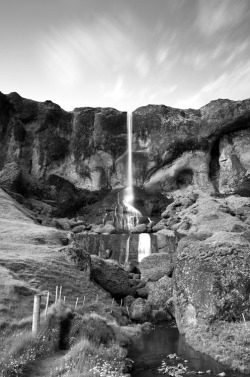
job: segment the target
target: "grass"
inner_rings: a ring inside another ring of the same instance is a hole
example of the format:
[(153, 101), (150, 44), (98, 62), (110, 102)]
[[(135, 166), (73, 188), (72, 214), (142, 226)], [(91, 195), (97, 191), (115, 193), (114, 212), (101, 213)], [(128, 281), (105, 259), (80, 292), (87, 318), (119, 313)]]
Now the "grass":
[(42, 324), (39, 333), (35, 337), (31, 331), (31, 323), (30, 318), (24, 319), (11, 325), (6, 327), (2, 332), (1, 336), (0, 357), (0, 370), (2, 377), (24, 376), (29, 368), (37, 359), (53, 353), (58, 349), (58, 342), (60, 322), (63, 317), (67, 315), (67, 308), (60, 305), (53, 305), (50, 309), (47, 319)]
[(57, 351), (60, 337), (62, 321), (69, 318), (71, 322), (70, 330), (67, 336), (69, 351), (62, 359), (60, 365), (52, 372), (53, 376), (83, 376), (87, 377), (96, 376), (109, 376), (115, 377), (124, 376), (123, 371), (125, 366), (126, 352), (125, 346), (127, 346), (130, 337), (133, 332), (129, 326), (121, 327), (117, 322), (128, 324), (129, 320), (124, 315), (124, 309), (115, 305), (111, 307), (101, 301), (91, 303), (75, 310), (60, 302), (51, 306), (48, 313), (48, 318), (44, 318), (38, 335), (34, 336), (31, 332), (31, 318), (26, 318), (15, 322), (11, 325), (7, 326), (3, 326), (1, 337), (2, 342), (0, 348), (0, 373), (2, 377), (14, 377), (25, 376), (30, 370), (34, 370), (34, 366), (39, 359), (52, 355)]
[(119, 377), (124, 375), (123, 371), (125, 367), (126, 350), (122, 347), (128, 343), (128, 338), (114, 319), (110, 320), (104, 316), (94, 312), (82, 314), (78, 313), (74, 319), (70, 333), (70, 351), (63, 358), (60, 365), (52, 374), (53, 377), (70, 376), (78, 377), (83, 376), (87, 377), (102, 376)]
[(78, 377), (82, 376), (87, 377), (119, 377), (124, 376), (123, 370), (124, 368), (124, 362), (126, 355), (126, 350), (119, 346), (118, 342), (112, 342), (108, 347), (101, 344), (96, 344), (85, 338), (83, 338), (72, 347), (68, 353), (63, 359), (60, 366), (52, 373), (52, 377)]
[(246, 326), (243, 322), (232, 322), (218, 321), (207, 327), (201, 325), (195, 328), (189, 329), (185, 335), (189, 344), (198, 351), (205, 353), (211, 356), (219, 362), (226, 366), (244, 373), (250, 373), (250, 321), (246, 322)]

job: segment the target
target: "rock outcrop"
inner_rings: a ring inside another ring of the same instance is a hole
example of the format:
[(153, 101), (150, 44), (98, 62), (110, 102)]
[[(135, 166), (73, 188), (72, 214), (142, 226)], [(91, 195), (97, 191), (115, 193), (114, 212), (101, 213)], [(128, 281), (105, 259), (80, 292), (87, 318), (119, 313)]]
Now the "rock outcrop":
[[(0, 170), (8, 164), (18, 163), (21, 175), (14, 176), (22, 179), (17, 188), (27, 193), (34, 193), (40, 198), (55, 199), (59, 205), (67, 210), (83, 207), (101, 199), (112, 189), (126, 187), (127, 156), (126, 113), (110, 108), (77, 108), (72, 112), (66, 112), (51, 101), (37, 102), (23, 98), (16, 93), (5, 95), (0, 92)], [(139, 108), (133, 112), (133, 139), (134, 185), (143, 188), (150, 193), (167, 193), (190, 185), (208, 192), (213, 192), (249, 194), (249, 136), (250, 100), (239, 101), (217, 100), (209, 103), (198, 110), (180, 110), (161, 105), (150, 105)], [(153, 205), (149, 204), (153, 213)], [(0, 171), (0, 184), (2, 175)]]
[(141, 276), (144, 280), (153, 282), (157, 281), (166, 275), (167, 276), (171, 276), (173, 272), (174, 266), (174, 261), (171, 256), (171, 254), (166, 252), (167, 253), (155, 253), (148, 256), (142, 259), (139, 266), (141, 272)]
[[(162, 105), (150, 105), (139, 108), (133, 113), (133, 127), (135, 138), (134, 142), (135, 158), (134, 168), (137, 181), (144, 185), (145, 189), (150, 192), (173, 191), (181, 187), (185, 187), (190, 184), (208, 191), (212, 191), (219, 185), (215, 172), (220, 157), (217, 146), (221, 138), (233, 131), (249, 130), (250, 100), (240, 101), (232, 101), (219, 99), (211, 102), (198, 110), (190, 109), (186, 110), (176, 109)], [(249, 162), (249, 156), (245, 155), (244, 159)], [(243, 182), (246, 177), (242, 177)]]
[(250, 291), (250, 242), (241, 234), (225, 232), (219, 232), (202, 241), (193, 236), (183, 238), (179, 243), (177, 261), (175, 268), (175, 276), (174, 283), (176, 319), (179, 331), (184, 334), (190, 327), (203, 324), (208, 325), (216, 320), (236, 321), (242, 319), (242, 314), (250, 309), (249, 297)]
[(92, 255), (91, 258), (91, 278), (114, 297), (124, 297), (130, 294), (130, 286), (129, 281), (128, 274), (119, 264), (119, 263), (114, 260), (104, 260), (98, 256)]

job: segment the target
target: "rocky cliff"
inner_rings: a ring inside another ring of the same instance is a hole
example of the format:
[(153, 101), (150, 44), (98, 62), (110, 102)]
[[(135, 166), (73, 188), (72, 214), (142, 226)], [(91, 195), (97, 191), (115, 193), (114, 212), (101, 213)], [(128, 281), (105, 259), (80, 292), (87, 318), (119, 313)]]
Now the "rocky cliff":
[[(87, 197), (90, 202), (98, 200), (93, 193), (126, 186), (127, 157), (126, 120), (126, 113), (110, 108), (77, 108), (70, 112), (65, 111), (51, 101), (37, 102), (23, 98), (16, 93), (5, 95), (0, 93), (0, 170), (5, 168), (0, 175), (0, 184), (9, 186), (13, 184), (21, 190), (35, 193), (39, 196), (46, 196), (51, 199), (56, 195), (65, 204), (70, 198), (79, 205), (85, 205)], [(168, 193), (181, 187), (190, 185), (210, 192), (250, 194), (249, 186), (250, 168), (250, 100), (239, 101), (217, 100), (210, 103), (198, 110), (180, 110), (161, 105), (150, 105), (136, 109), (133, 114), (133, 136), (134, 184), (145, 189), (149, 193)]]

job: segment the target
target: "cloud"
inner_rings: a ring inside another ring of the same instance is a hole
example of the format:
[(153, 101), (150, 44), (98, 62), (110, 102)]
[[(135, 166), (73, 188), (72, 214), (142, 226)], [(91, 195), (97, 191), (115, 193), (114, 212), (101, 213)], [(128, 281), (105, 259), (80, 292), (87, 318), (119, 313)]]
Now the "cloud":
[(201, 32), (206, 36), (210, 37), (218, 32), (223, 30), (230, 29), (236, 26), (242, 22), (246, 18), (249, 13), (249, 0), (242, 0), (238, 1), (232, 0), (199, 0), (198, 9), (198, 17), (197, 15), (196, 25)]
[(169, 52), (168, 48), (161, 47), (156, 53), (156, 57), (155, 58), (157, 63), (160, 65), (165, 62), (165, 61), (168, 56)]
[(226, 71), (215, 79), (210, 81), (206, 84), (194, 95), (186, 99), (179, 100), (176, 105), (181, 108), (199, 108), (212, 100), (220, 98), (228, 98), (228, 94), (230, 93), (230, 99), (237, 100), (241, 100), (250, 97), (249, 87), (245, 84), (250, 81), (250, 66), (248, 62), (242, 64), (238, 64), (233, 70)]

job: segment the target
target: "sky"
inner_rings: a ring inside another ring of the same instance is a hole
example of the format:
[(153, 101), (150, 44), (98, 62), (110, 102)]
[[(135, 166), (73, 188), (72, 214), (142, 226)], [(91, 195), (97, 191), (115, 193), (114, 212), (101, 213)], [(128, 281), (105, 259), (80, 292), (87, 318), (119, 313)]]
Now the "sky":
[(160, 104), (180, 108), (199, 108), (212, 100), (219, 98), (228, 98), (234, 100), (242, 100), (250, 97), (250, 0), (0, 0), (0, 91), (6, 94), (15, 91), (24, 97), (39, 101), (52, 100), (66, 110), (72, 110), (76, 107), (113, 107), (120, 110), (129, 111), (148, 104)]

